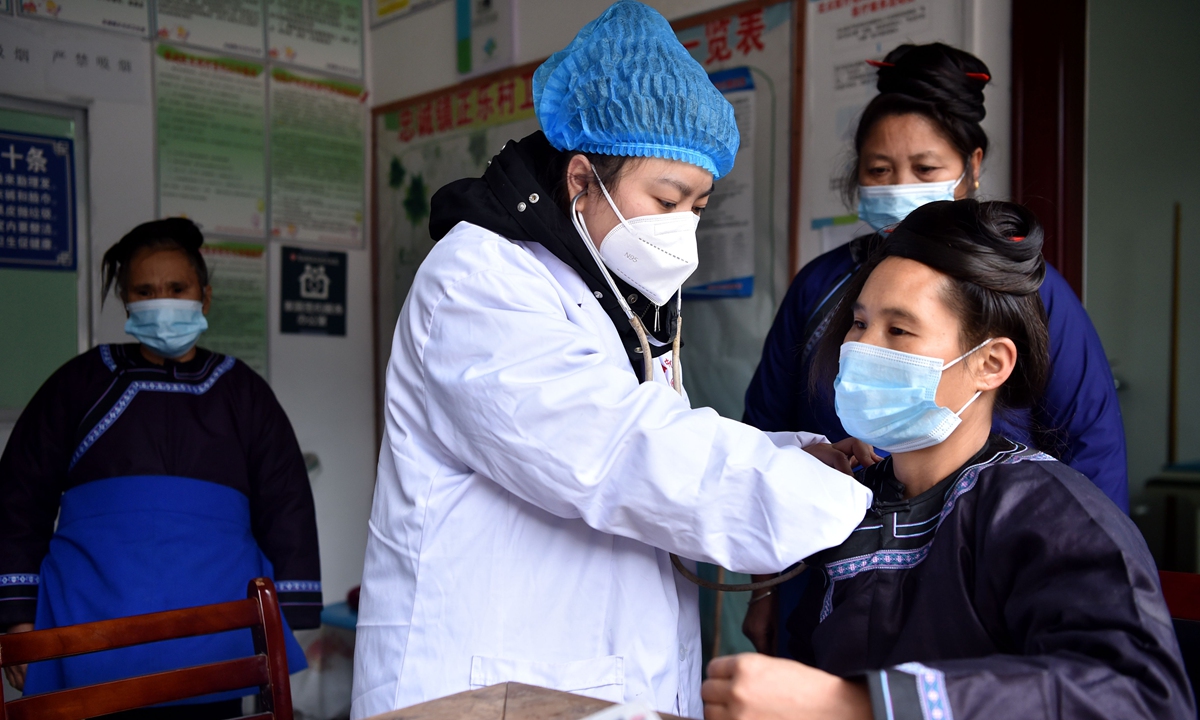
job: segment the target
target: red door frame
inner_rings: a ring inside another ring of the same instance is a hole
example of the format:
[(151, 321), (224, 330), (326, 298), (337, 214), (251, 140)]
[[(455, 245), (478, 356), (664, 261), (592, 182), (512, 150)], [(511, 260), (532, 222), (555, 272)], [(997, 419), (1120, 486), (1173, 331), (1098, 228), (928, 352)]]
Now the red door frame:
[(1062, 274), (1074, 290), (1083, 297), (1084, 184), (1087, 0), (1012, 0), (1012, 197), (1035, 212), (1045, 229), (1044, 257)]

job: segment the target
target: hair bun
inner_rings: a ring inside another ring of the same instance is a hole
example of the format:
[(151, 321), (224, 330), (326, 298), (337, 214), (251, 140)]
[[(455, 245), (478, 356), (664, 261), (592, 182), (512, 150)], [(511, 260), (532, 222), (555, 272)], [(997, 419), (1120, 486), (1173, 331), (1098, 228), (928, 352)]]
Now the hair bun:
[(155, 229), (157, 234), (171, 238), (180, 243), (187, 250), (198, 250), (203, 245), (204, 237), (198, 226), (190, 218), (172, 217), (151, 223), (146, 225), (159, 225)]
[(979, 123), (986, 115), (983, 90), (990, 79), (990, 72), (985, 64), (973, 55), (941, 43), (932, 43), (921, 45), (904, 44), (892, 50), (879, 66), (877, 88), (881, 94), (900, 94), (933, 104), (943, 112), (973, 123)]

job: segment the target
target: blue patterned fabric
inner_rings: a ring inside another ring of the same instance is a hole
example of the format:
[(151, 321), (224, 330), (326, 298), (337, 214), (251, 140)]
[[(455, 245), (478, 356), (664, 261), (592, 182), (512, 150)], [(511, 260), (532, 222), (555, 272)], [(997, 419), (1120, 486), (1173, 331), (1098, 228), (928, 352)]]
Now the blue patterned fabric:
[(587, 151), (609, 155), (675, 159), (697, 165), (719, 178), (731, 171), (740, 140), (732, 106), (711, 83), (706, 72), (679, 42), (669, 23), (656, 11), (635, 0), (620, 0), (583, 28), (567, 48), (552, 55), (533, 75), (534, 110), (548, 141), (559, 150)]
[[(130, 476), (90, 482), (63, 493), (59, 523), (42, 566), (38, 591), (36, 629), (41, 629), (242, 599), (246, 596), (247, 582), (258, 576), (273, 577), (273, 569), (251, 533), (249, 498), (236, 490), (207, 481), (171, 476)], [(254, 653), (250, 630), (175, 640), (32, 664), (27, 674), (26, 693), (33, 694), (247, 656)], [(290, 673), (306, 668), (305, 658), (285, 619), (285, 639)], [(251, 692), (233, 691), (190, 701), (208, 702), (239, 697)]]

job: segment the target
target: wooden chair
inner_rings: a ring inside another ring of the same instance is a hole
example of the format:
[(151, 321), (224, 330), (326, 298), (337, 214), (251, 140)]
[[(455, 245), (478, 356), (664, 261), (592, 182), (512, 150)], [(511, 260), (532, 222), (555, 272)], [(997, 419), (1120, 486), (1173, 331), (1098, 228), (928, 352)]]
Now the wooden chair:
[(0, 636), (0, 666), (11, 666), (178, 638), (191, 637), (247, 628), (252, 629), (256, 654), (252, 656), (31, 696), (0, 704), (0, 720), (77, 720), (216, 693), (258, 686), (267, 711), (253, 716), (255, 720), (294, 720), (282, 622), (275, 587), (270, 579), (258, 578), (249, 582), (246, 600), (216, 604), (23, 633)]

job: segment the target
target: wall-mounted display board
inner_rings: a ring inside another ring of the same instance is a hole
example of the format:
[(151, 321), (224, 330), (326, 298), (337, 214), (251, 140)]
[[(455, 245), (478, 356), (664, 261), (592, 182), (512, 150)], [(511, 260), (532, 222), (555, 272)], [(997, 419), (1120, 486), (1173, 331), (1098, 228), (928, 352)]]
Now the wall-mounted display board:
[(310, 69), (358, 78), (362, 77), (363, 58), (362, 35), (362, 3), (358, 0), (267, 0), (268, 28), (268, 51), (272, 60)]
[[(445, 184), (466, 177), (480, 177), (489, 161), (510, 139), (519, 139), (539, 129), (533, 113), (532, 76), (539, 62), (486, 76), (439, 91), (373, 110), (375, 230), (376, 271), (379, 295), (377, 321), (380, 338), (389, 338), (418, 267), (433, 246), (428, 227), (430, 200), (434, 192)], [(386, 364), (388, 343), (383, 343), (381, 362)]]
[(75, 178), (73, 139), (0, 130), (0, 267), (35, 268), (73, 271), (76, 267)]
[(280, 329), (281, 333), (346, 336), (348, 254), (344, 252), (315, 250), (307, 248), (282, 246), (281, 250)]
[(277, 67), (272, 69), (270, 79), (270, 137), (271, 235), (287, 239), (359, 247), (363, 239), (364, 193), (364, 87), (353, 83), (304, 74)]
[(846, 207), (841, 182), (852, 159), (853, 134), (864, 106), (876, 95), (877, 70), (864, 61), (882, 58), (899, 44), (940, 41), (960, 48), (963, 43), (963, 0), (908, 0), (904, 2), (882, 2), (875, 0), (813, 0), (807, 3), (805, 66), (807, 79), (804, 102), (804, 163), (801, 187), (801, 258), (805, 263), (871, 229), (858, 220), (856, 209)]
[(421, 10), (445, 1), (446, 0), (369, 0), (368, 5), (370, 16), (370, 25), (377, 26), (401, 18), (415, 11)]
[(157, 39), (223, 52), (231, 52), (261, 57), (265, 54), (263, 21), (264, 13), (263, 0), (157, 0), (156, 11)]
[(201, 249), (208, 267), (213, 297), (208, 316), (209, 328), (198, 343), (208, 349), (236, 357), (266, 379), (268, 375), (267, 285), (267, 268), (265, 248), (262, 244), (226, 241), (209, 236)]
[(263, 64), (158, 43), (154, 60), (158, 156), (159, 216), (186, 216), (197, 222), (205, 233), (265, 238), (266, 218), (266, 73)]
[(145, 36), (149, 33), (149, 9), (147, 0), (14, 0), (21, 15), (92, 26), (138, 35)]

